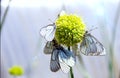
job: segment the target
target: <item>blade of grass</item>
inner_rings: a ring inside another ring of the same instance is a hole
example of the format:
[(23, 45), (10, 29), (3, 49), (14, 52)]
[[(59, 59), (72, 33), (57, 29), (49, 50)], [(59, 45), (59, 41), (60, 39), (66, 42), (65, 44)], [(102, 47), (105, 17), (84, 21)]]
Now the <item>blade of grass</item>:
[(9, 0), (8, 5), (5, 10), (4, 15), (3, 13), (3, 17), (0, 23), (0, 33), (1, 31), (6, 18), (9, 8), (10, 2), (13, 0)]
[(78, 61), (77, 65), (76, 63), (77, 68), (84, 77), (85, 78), (91, 78), (90, 74), (88, 73), (84, 64), (84, 62), (80, 54), (80, 50), (79, 52), (80, 48), (77, 46), (81, 46), (78, 44), (76, 44), (72, 46), (72, 50), (75, 54), (77, 57)]
[[(116, 24), (118, 24), (118, 20), (120, 16), (120, 9), (119, 11), (120, 7), (120, 1), (118, 4), (117, 12), (116, 12), (114, 21), (112, 33), (112, 37), (109, 48), (110, 50), (110, 61), (111, 59), (110, 63), (111, 63), (109, 66), (110, 70), (114, 73), (110, 73), (112, 74), (112, 77), (110, 78), (116, 78), (116, 77), (115, 73), (116, 69), (114, 62), (115, 61), (114, 52), (115, 41), (116, 39), (115, 40), (116, 36), (116, 30), (118, 25)], [(112, 67), (112, 65), (113, 65), (113, 66)]]
[[(114, 62), (115, 60), (114, 51), (114, 47), (116, 35), (116, 31), (117, 27), (118, 19), (120, 15), (119, 16), (120, 12), (119, 10), (120, 8), (120, 3), (119, 1), (119, 5), (116, 13), (115, 16), (114, 24), (112, 25), (114, 25), (112, 29), (113, 29), (112, 32), (112, 37), (111, 41), (107, 41), (109, 40), (109, 37), (106, 37), (106, 40), (104, 37), (105, 35), (109, 36), (107, 33), (107, 28), (105, 26), (107, 25), (106, 21), (106, 17), (104, 17), (108, 15), (106, 13), (103, 18), (99, 20), (99, 22), (101, 26), (102, 27), (100, 27), (102, 31), (104, 34), (101, 34), (103, 38), (105, 43), (106, 43), (106, 47), (108, 48), (107, 51), (108, 53), (109, 51), (108, 56), (108, 64), (109, 74), (109, 78), (116, 78), (115, 73), (115, 66)], [(103, 4), (100, 6), (104, 6), (104, 2)]]

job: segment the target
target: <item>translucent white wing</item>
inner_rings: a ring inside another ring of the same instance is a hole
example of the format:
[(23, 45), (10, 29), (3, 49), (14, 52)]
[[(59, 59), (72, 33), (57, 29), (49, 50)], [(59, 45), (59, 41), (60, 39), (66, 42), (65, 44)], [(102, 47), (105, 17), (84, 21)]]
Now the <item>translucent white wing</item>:
[(85, 35), (82, 42), (80, 46), (80, 52), (84, 54), (84, 55), (91, 56), (98, 56), (105, 55), (106, 54), (105, 49), (101, 43), (93, 36), (90, 34), (85, 34)]
[(58, 55), (58, 50), (56, 49), (54, 49), (51, 56), (50, 67), (51, 71), (53, 72), (57, 72), (60, 68), (59, 60)]
[(59, 62), (61, 69), (64, 73), (68, 73), (70, 71), (70, 67), (64, 62), (60, 56), (59, 54), (58, 58), (59, 56)]
[(72, 46), (72, 50), (75, 54), (76, 56), (80, 54), (80, 48), (79, 46), (78, 48), (79, 44), (76, 44)]
[(74, 53), (63, 48), (63, 50), (62, 48), (59, 52), (59, 56), (63, 62), (72, 67), (73, 66), (75, 65), (76, 59)]
[(61, 57), (64, 58), (62, 60), (68, 65), (72, 67), (73, 66), (75, 65), (76, 61), (75, 54), (72, 52), (65, 49), (64, 48), (64, 53), (61, 53)]
[(48, 41), (45, 46), (44, 49), (44, 53), (47, 54), (51, 54), (53, 50), (53, 42), (52, 41)]
[(49, 24), (49, 25), (40, 29), (40, 33), (42, 37), (43, 36), (47, 41), (51, 41), (55, 38), (54, 37), (55, 34), (56, 28), (55, 24)]

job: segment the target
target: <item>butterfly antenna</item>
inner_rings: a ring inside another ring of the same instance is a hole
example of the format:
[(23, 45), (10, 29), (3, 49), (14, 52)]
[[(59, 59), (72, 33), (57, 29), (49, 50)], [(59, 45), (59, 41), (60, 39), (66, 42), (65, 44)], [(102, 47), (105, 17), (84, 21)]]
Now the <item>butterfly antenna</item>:
[(64, 14), (66, 12), (66, 8), (64, 2), (62, 6), (62, 7), (58, 15), (59, 18), (62, 12)]
[(96, 29), (98, 29), (98, 27), (96, 27), (94, 28), (89, 30), (88, 32), (90, 32)]
[(51, 22), (54, 23), (51, 19), (47, 19)]
[(63, 3), (61, 11), (66, 11), (66, 8), (64, 4)]

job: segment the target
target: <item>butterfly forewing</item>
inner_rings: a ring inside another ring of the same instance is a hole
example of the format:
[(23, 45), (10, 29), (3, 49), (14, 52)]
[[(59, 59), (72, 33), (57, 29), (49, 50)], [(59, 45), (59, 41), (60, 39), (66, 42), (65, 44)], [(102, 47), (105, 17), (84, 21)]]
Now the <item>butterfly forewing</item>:
[(53, 50), (53, 42), (52, 41), (48, 41), (45, 46), (44, 49), (44, 53), (47, 54), (51, 54)]
[(96, 44), (97, 51), (96, 55), (106, 55), (105, 49), (103, 45), (102, 46), (102, 42), (101, 44), (94, 36), (90, 35), (93, 39), (95, 44)]
[(40, 29), (40, 33), (42, 37), (43, 36), (47, 41), (52, 41), (54, 38), (55, 33), (56, 29), (56, 28), (55, 24), (50, 24)]
[(95, 37), (90, 34), (88, 34), (86, 33), (80, 46), (80, 52), (84, 54), (84, 55), (91, 56), (96, 56), (105, 55), (105, 50), (103, 46)]
[(60, 68), (58, 55), (58, 50), (57, 49), (53, 49), (52, 55), (51, 55), (50, 68), (52, 72), (57, 72)]

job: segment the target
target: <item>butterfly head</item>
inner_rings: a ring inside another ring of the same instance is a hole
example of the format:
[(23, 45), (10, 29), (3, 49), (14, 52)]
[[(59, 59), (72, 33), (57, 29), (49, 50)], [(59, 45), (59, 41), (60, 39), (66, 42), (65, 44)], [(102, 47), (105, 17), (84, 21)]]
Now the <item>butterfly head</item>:
[(90, 35), (90, 32), (89, 31), (85, 31), (84, 37), (87, 37), (85, 36)]

